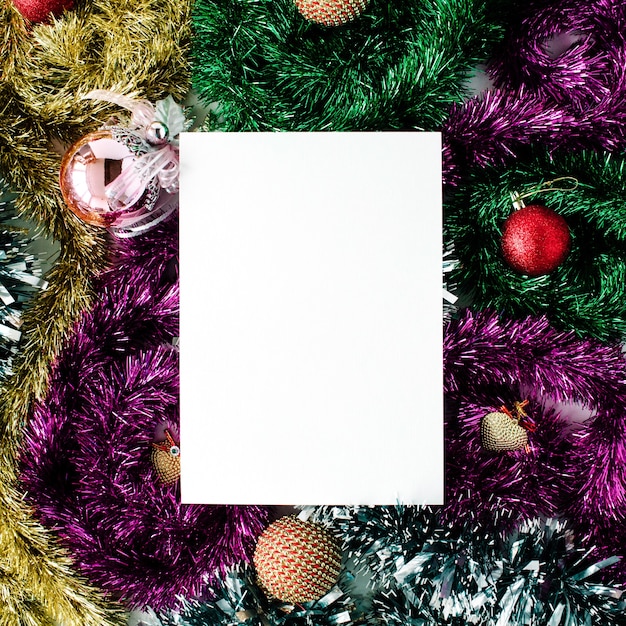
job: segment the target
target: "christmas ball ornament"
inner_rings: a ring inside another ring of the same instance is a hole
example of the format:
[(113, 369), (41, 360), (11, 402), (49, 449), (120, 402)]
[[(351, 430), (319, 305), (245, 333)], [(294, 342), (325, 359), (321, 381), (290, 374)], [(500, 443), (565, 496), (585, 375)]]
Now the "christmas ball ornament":
[[(80, 219), (89, 224), (104, 227), (122, 226), (136, 221), (138, 217), (151, 210), (155, 205), (159, 196), (159, 185), (157, 180), (140, 181), (135, 174), (137, 158), (148, 152), (150, 148), (138, 134), (123, 128), (111, 127), (90, 133), (72, 145), (63, 157), (60, 170), (60, 185), (63, 198), (68, 206)], [(140, 184), (144, 186), (137, 201), (137, 189)]]
[(533, 277), (548, 274), (559, 266), (565, 259), (570, 250), (571, 244), (571, 237), (568, 225), (563, 217), (552, 210), (542, 205), (528, 205), (511, 214), (504, 224), (501, 242), (502, 253), (507, 264), (520, 273)]
[(343, 25), (357, 18), (368, 6), (370, 0), (295, 0), (296, 7), (303, 17), (310, 21), (327, 27)]
[(146, 140), (152, 145), (163, 145), (167, 143), (169, 138), (169, 129), (165, 124), (156, 120), (149, 124), (145, 132)]
[(152, 453), (151, 458), (153, 466), (162, 485), (169, 485), (175, 483), (180, 477), (181, 470), (180, 467), (180, 449), (179, 444), (175, 442), (169, 430), (165, 430), (166, 441), (152, 444)]
[(23, 17), (33, 23), (38, 23), (47, 21), (52, 16), (59, 16), (64, 10), (73, 8), (73, 0), (12, 0), (15, 7)]
[(282, 518), (271, 524), (259, 538), (254, 555), (254, 561), (259, 583), (270, 596), (289, 603), (299, 603), (315, 601), (324, 596), (338, 581), (341, 565), (341, 551), (330, 533), (318, 524), (303, 521), (295, 517), (291, 516)]

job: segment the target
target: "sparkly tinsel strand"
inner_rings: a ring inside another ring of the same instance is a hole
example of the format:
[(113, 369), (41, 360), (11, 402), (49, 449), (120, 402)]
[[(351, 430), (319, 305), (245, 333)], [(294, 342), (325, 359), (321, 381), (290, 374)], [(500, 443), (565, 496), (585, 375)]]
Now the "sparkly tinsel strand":
[(453, 188), (463, 185), (467, 172), (476, 168), (513, 166), (520, 155), (524, 155), (533, 145), (540, 145), (550, 151), (565, 148), (575, 150), (587, 149), (614, 152), (626, 145), (626, 111), (623, 106), (626, 81), (623, 88), (581, 113), (576, 113), (549, 100), (544, 100), (522, 84), (517, 91), (504, 90), (495, 88), (474, 97), (460, 105), (453, 105), (443, 127), (443, 171), (444, 185)]
[(517, 320), (501, 317), (490, 311), (474, 312), (466, 310), (459, 318), (450, 322), (444, 337), (445, 388), (447, 392), (471, 396), (473, 390), (492, 385), (505, 386), (527, 386), (559, 402), (578, 401), (594, 409), (624, 393), (626, 375), (626, 363), (619, 343), (603, 343), (596, 340), (577, 338), (573, 332), (560, 331), (552, 327), (545, 317), (527, 317)]
[(177, 220), (171, 219), (142, 236), (118, 244), (116, 266), (102, 275), (96, 286), (101, 295), (91, 311), (84, 315), (58, 360), (51, 379), (48, 396), (38, 404), (26, 432), (23, 480), (30, 499), (46, 525), (54, 526), (82, 572), (92, 583), (99, 585), (130, 608), (174, 609), (180, 602), (180, 596), (195, 597), (202, 593), (205, 585), (228, 566), (250, 558), (256, 538), (266, 523), (266, 510), (256, 507), (181, 505), (178, 484), (161, 485), (151, 459), (152, 442), (161, 424), (177, 430), (179, 417), (178, 350), (171, 344), (178, 333)]
[(7, 192), (4, 182), (0, 177), (0, 380), (11, 374), (11, 364), (17, 352), (21, 337), (22, 313), (29, 300), (40, 290), (48, 285), (42, 275), (42, 253), (30, 250), (34, 240), (29, 233), (27, 227), (20, 224), (16, 218), (14, 206), (11, 197)]
[(365, 611), (368, 624), (417, 625), (421, 626), (478, 624), (492, 626), (538, 623), (558, 625), (623, 623), (625, 605), (622, 589), (614, 584), (597, 582), (598, 576), (621, 559), (612, 555), (602, 560), (591, 558), (588, 542), (583, 543), (566, 523), (552, 519), (516, 520), (509, 531), (499, 531), (471, 525), (454, 529), (437, 517), (437, 511), (424, 507), (319, 507), (308, 511), (311, 518), (331, 529), (350, 552), (352, 561), (372, 582), (374, 601), (372, 608)]
[(97, 120), (90, 104), (81, 101), (80, 96), (92, 87), (121, 88), (155, 99), (169, 92), (178, 97), (188, 90), (186, 50), (189, 40), (189, 1), (140, 0), (131, 6), (135, 19), (127, 19), (131, 9), (125, 0), (94, 0), (44, 25), (28, 25), (8, 0), (0, 4), (1, 35), (0, 42), (0, 168), (14, 197), (18, 214), (38, 225), (42, 232), (60, 243), (60, 255), (47, 278), (49, 285), (23, 314), (21, 351), (13, 361), (13, 374), (5, 383), (0, 394), (0, 476), (1, 524), (0, 543), (4, 570), (0, 589), (3, 605), (0, 617), (1, 626), (19, 626), (57, 623), (90, 626), (119, 623), (121, 618), (116, 608), (103, 602), (98, 592), (86, 584), (71, 568), (69, 558), (35, 520), (16, 484), (16, 457), (32, 400), (45, 396), (50, 365), (60, 351), (78, 316), (89, 307), (93, 294), (90, 281), (107, 264), (104, 234), (79, 222), (62, 203), (58, 186), (59, 154), (55, 152), (101, 124), (107, 118), (103, 112)]
[(229, 570), (221, 579), (218, 585), (211, 589), (212, 600), (201, 602), (187, 602), (179, 615), (162, 615), (161, 626), (232, 626), (238, 624), (249, 626), (329, 626), (350, 625), (358, 623), (354, 618), (355, 612), (351, 599), (337, 586), (332, 589), (322, 598), (314, 602), (309, 602), (294, 606), (267, 599), (255, 581), (255, 573), (248, 567), (240, 567)]
[(272, 131), (439, 129), (449, 106), (466, 96), (464, 84), (476, 65), (487, 58), (490, 48), (503, 32), (503, 4), (497, 1), (451, 0), (388, 2), (372, 2), (358, 19), (339, 29), (326, 29), (303, 20), (292, 0), (241, 0), (235, 3), (200, 0), (194, 6), (194, 87), (207, 103), (216, 102), (223, 130)]
[(571, 531), (561, 522), (549, 518), (547, 521), (532, 520), (521, 523), (515, 531), (500, 537), (475, 536), (471, 541), (457, 540), (435, 542), (397, 573), (398, 586), (378, 595), (374, 602), (374, 613), (386, 624), (418, 624), (422, 626), (476, 624), (483, 626), (521, 626), (525, 624), (547, 624), (551, 626), (625, 624), (623, 592), (619, 587), (592, 582), (599, 572), (619, 559), (614, 557), (597, 563), (589, 559)]
[(538, 97), (557, 104), (579, 114), (624, 91), (626, 76), (626, 4), (610, 0), (562, 0), (557, 3), (527, 2), (516, 7), (516, 19), (512, 20), (510, 30), (489, 64), (489, 71), (498, 87), (508, 91), (517, 91), (522, 85)]
[[(446, 207), (447, 236), (454, 244), (459, 264), (450, 274), (450, 280), (458, 282), (458, 291), (471, 292), (472, 308), (490, 308), (518, 317), (533, 314), (545, 314), (554, 326), (604, 340), (618, 338), (626, 333), (626, 232), (623, 212), (626, 160), (618, 155), (560, 151), (549, 154), (542, 150), (536, 150), (516, 159), (515, 166), (474, 168), (468, 173), (466, 184), (449, 197)], [(533, 277), (522, 274), (507, 265), (501, 249), (502, 228), (505, 221), (515, 210), (511, 201), (511, 193), (529, 192), (543, 184), (567, 176), (578, 185), (572, 189), (555, 182), (551, 192), (525, 198), (527, 205), (538, 203), (549, 207), (566, 220), (572, 239), (571, 250), (563, 262), (549, 274)]]

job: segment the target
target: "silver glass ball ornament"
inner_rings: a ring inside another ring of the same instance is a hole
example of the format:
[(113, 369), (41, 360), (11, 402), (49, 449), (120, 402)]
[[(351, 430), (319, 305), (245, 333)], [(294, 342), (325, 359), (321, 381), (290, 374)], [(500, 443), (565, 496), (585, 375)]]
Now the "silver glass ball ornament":
[(146, 141), (152, 145), (162, 145), (168, 142), (169, 136), (169, 129), (165, 124), (159, 121), (153, 121), (146, 129), (146, 133), (145, 135)]

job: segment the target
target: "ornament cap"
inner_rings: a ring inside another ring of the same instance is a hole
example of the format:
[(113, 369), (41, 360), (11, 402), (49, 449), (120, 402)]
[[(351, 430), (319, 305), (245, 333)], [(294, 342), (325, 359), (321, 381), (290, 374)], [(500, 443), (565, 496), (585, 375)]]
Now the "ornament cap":
[(510, 195), (513, 206), (516, 210), (519, 210), (525, 207), (526, 205), (524, 202), (522, 195), (518, 192), (517, 191), (515, 192), (510, 192)]
[(169, 139), (169, 129), (164, 123), (158, 120), (153, 120), (148, 126), (145, 131), (146, 142), (154, 146), (158, 146), (166, 144)]

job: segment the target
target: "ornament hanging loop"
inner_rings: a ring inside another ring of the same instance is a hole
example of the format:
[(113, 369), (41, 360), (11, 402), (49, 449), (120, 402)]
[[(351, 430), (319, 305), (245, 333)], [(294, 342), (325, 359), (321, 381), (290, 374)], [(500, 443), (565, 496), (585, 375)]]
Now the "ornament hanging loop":
[[(518, 210), (526, 206), (522, 199), (542, 193), (559, 191), (570, 192), (575, 190), (579, 185), (579, 181), (574, 177), (568, 176), (564, 176), (541, 184), (528, 190), (523, 193), (517, 192), (510, 192), (510, 195), (514, 208)], [(569, 181), (569, 185), (554, 186), (565, 181)]]
[(530, 432), (534, 432), (537, 428), (536, 424), (531, 420), (525, 409), (529, 403), (528, 399), (523, 401), (515, 401), (513, 411), (509, 410), (506, 406), (502, 406), (500, 410), (507, 415), (521, 426)]

